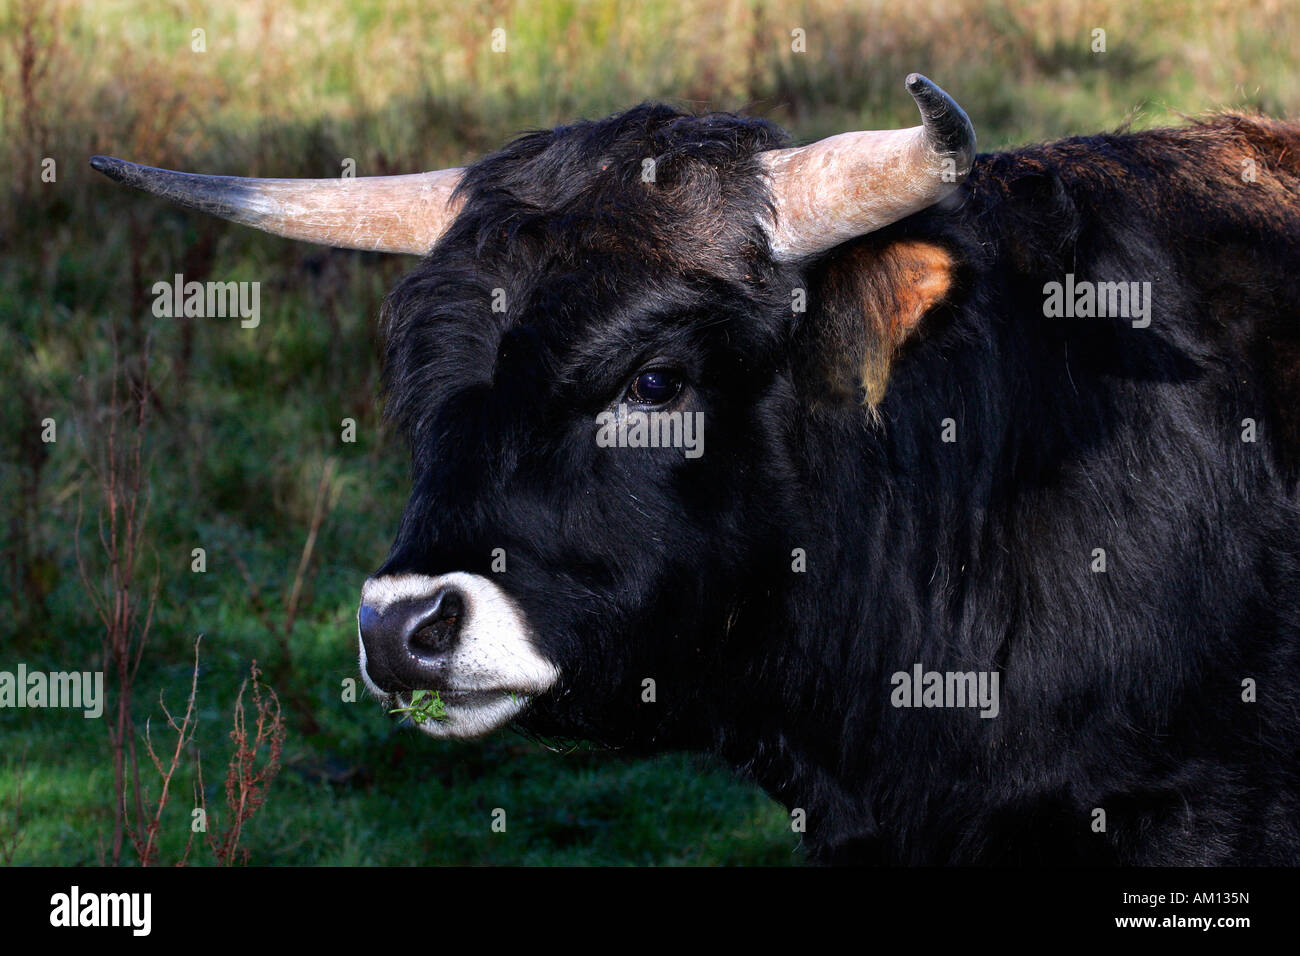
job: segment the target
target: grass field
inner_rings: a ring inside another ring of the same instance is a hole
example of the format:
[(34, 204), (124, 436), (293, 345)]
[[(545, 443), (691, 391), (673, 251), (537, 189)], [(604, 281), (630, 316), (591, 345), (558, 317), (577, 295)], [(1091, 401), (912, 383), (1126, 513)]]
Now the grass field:
[[(168, 207), (112, 186), (85, 164), (97, 152), (160, 166), (251, 176), (338, 176), (349, 159), (360, 176), (468, 163), (524, 129), (606, 114), (646, 99), (764, 114), (806, 139), (853, 128), (915, 124), (902, 77), (919, 69), (950, 91), (970, 113), (985, 149), (1120, 126), (1150, 127), (1226, 106), (1300, 115), (1300, 73), (1293, 64), (1300, 8), (1292, 1), (1022, 0), (774, 3), (754, 0), (425, 3), (370, 0), (250, 0), (241, 3), (0, 0), (0, 149), (7, 173), (0, 218), (0, 671), (98, 669), (105, 632), (88, 592), (115, 597), (97, 535), (110, 434), (120, 456), (138, 429), (130, 388), (145, 396), (138, 565), (129, 577), (138, 600), (157, 582), (158, 596), (134, 689), (132, 733), (166, 741), (161, 705), (184, 710), (196, 636), (203, 635), (195, 733), (162, 818), (158, 863), (178, 860), (190, 835), (195, 750), (202, 750), (205, 802), (220, 816), (234, 700), (253, 658), (272, 676), (288, 721), (281, 768), (241, 841), (253, 864), (795, 864), (802, 858), (785, 810), (722, 769), (685, 754), (644, 761), (582, 748), (564, 755), (512, 734), (463, 744), (436, 743), (387, 721), (371, 700), (343, 701), (345, 681), (356, 676), (355, 617), (360, 581), (383, 560), (406, 496), (406, 452), (381, 422), (374, 319), (385, 291), (413, 261), (293, 244)], [(0, 863), (83, 864), (105, 860), (113, 815), (113, 776), (106, 722), (63, 711), (0, 709)], [(260, 281), (262, 318), (254, 330), (233, 319), (157, 319), (150, 310), (151, 285), (181, 272), (187, 280)], [(142, 756), (146, 803), (157, 799), (159, 775)], [(355, 443), (340, 440), (343, 419), (355, 420)], [(505, 832), (491, 829), (495, 809), (506, 810)], [(206, 571), (194, 572), (194, 548), (205, 550)], [(56, 441), (42, 441), (47, 418), (56, 424)]]

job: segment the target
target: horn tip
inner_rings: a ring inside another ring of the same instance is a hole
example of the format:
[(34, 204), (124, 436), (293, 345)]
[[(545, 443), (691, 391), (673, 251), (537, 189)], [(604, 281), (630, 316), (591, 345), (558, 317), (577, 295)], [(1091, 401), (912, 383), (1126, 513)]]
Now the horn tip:
[(131, 165), (117, 158), (100, 155), (90, 157), (89, 164), (92, 169), (116, 181), (122, 182), (126, 177), (126, 170)]
[(932, 110), (941, 110), (950, 97), (930, 79), (921, 73), (913, 72), (906, 77), (905, 84), (906, 90), (918, 103), (923, 109)]
[(908, 75), (905, 82), (907, 90), (915, 101), (921, 113), (923, 122), (931, 139), (932, 147), (938, 152), (962, 157), (960, 163), (968, 169), (970, 161), (974, 156), (976, 143), (974, 130), (967, 115), (951, 96), (922, 74), (914, 72)]

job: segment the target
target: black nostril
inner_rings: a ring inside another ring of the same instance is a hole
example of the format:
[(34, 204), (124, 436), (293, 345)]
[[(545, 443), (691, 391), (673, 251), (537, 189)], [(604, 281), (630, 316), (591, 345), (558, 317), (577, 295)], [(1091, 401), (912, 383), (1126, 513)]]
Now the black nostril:
[(419, 689), (438, 689), (445, 686), (450, 661), (464, 627), (467, 611), (466, 599), (461, 592), (451, 587), (445, 587), (426, 597), (399, 599), (379, 608), (364, 603), (359, 610), (359, 629), (366, 656), (366, 670), (376, 685), (386, 691), (398, 692)]
[(444, 589), (435, 599), (434, 605), (411, 623), (407, 642), (412, 652), (418, 656), (429, 657), (447, 653), (454, 647), (463, 615), (463, 603), (459, 592)]

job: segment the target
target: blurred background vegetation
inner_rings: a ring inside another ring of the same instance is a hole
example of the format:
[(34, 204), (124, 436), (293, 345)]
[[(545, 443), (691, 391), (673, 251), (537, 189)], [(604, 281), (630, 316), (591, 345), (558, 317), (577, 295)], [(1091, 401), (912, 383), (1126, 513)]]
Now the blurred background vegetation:
[[(241, 837), (252, 863), (793, 863), (801, 859), (785, 810), (700, 757), (641, 760), (583, 749), (560, 755), (509, 733), (475, 743), (437, 743), (390, 723), (371, 701), (342, 702), (342, 682), (355, 675), (355, 609), (360, 581), (383, 560), (406, 496), (404, 449), (381, 423), (374, 320), (384, 293), (413, 260), (299, 245), (191, 214), (111, 185), (85, 164), (97, 152), (158, 166), (248, 176), (339, 176), (348, 158), (361, 176), (463, 165), (522, 130), (603, 115), (647, 99), (767, 115), (804, 140), (848, 129), (915, 124), (902, 77), (919, 69), (948, 89), (971, 114), (985, 150), (1078, 133), (1169, 124), (1210, 109), (1246, 108), (1294, 118), (1300, 111), (1300, 5), (1291, 0), (969, 0), (771, 2), (767, 0), (501, 0), (439, 4), (397, 0), (96, 1), (0, 0), (0, 469), (0, 669), (98, 669), (106, 632), (87, 590), (112, 599), (129, 583), (140, 611), (128, 637), (138, 641), (154, 582), (158, 593), (134, 689), (132, 736), (185, 707), (196, 635), (203, 634), (194, 740), (161, 817), (159, 863), (177, 860), (190, 834), (193, 749), (202, 749), (207, 805), (221, 807), (233, 702), (254, 658), (283, 701), (287, 733), (280, 772)], [(0, 710), (0, 863), (83, 864), (104, 860), (115, 810), (106, 724), (69, 711)], [(262, 318), (255, 330), (234, 319), (155, 319), (150, 287), (179, 273), (187, 280), (260, 281)], [(142, 434), (138, 567), (116, 582), (96, 530), (116, 492), (103, 479)], [(159, 774), (141, 758), (146, 805), (156, 803)], [(495, 807), (508, 810), (507, 833), (489, 829)], [(357, 421), (355, 444), (340, 441), (342, 419)], [(192, 571), (194, 547), (206, 549), (206, 572)], [(40, 439), (45, 418), (57, 422), (57, 442)], [(505, 29), (506, 52), (492, 51), (493, 29)], [(1094, 29), (1105, 30), (1105, 53), (1094, 52)]]

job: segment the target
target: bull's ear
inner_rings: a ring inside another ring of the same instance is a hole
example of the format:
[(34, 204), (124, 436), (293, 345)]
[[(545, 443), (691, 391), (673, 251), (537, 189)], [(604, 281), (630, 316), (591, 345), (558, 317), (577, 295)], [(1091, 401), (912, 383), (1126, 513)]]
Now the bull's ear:
[(842, 400), (856, 394), (867, 406), (875, 407), (885, 394), (892, 364), (900, 348), (917, 330), (924, 316), (946, 299), (954, 283), (954, 257), (938, 244), (916, 239), (900, 239), (881, 244), (856, 244), (827, 262), (814, 298), (821, 314), (815, 317), (818, 359), (815, 364), (834, 398)]

